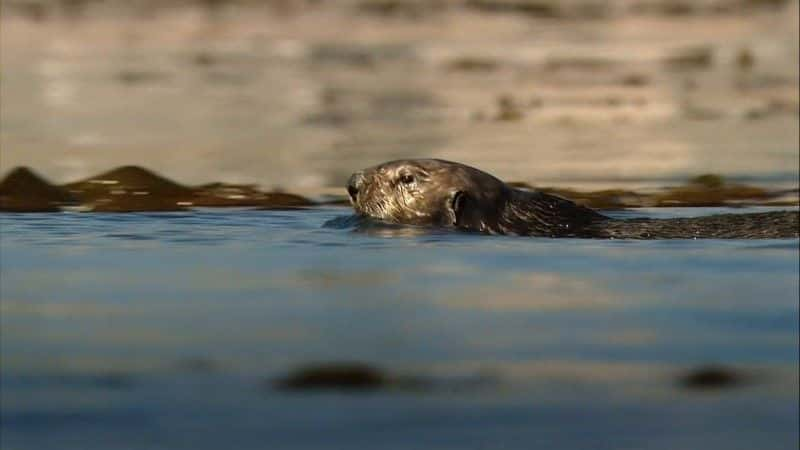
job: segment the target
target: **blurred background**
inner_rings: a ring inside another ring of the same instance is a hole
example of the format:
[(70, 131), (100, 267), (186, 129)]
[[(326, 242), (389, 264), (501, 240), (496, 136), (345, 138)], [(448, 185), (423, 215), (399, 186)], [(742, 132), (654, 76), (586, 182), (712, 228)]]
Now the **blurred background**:
[[(619, 218), (666, 218), (798, 208), (799, 74), (798, 0), (0, 0), (0, 176), (0, 257), (0, 447), (10, 450), (334, 449), (796, 449), (799, 444), (798, 360), (800, 265), (797, 240), (591, 240), (496, 236), (388, 226), (353, 230), (348, 205), (293, 209), (344, 191), (345, 180), (356, 169), (396, 158), (439, 157), (474, 165), (503, 179), (556, 190)], [(605, 190), (605, 195), (574, 197), (575, 191)], [(56, 186), (14, 166), (28, 166)]]
[(139, 164), (182, 183), (225, 182), (253, 183), (310, 195), (340, 190), (348, 175), (357, 168), (401, 157), (440, 157), (475, 165), (506, 180), (579, 188), (660, 186), (707, 171), (778, 188), (798, 186), (798, 2), (793, 0), (259, 0), (2, 0), (0, 141), (3, 173), (18, 165), (30, 165), (53, 182), (66, 183), (126, 164)]

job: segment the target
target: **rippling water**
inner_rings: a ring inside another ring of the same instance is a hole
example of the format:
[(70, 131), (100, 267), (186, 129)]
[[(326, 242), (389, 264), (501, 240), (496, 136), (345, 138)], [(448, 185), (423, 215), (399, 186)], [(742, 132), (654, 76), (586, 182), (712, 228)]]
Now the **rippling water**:
[[(348, 213), (347, 209), (325, 208), (303, 211), (206, 211), (154, 214), (50, 214), (0, 215), (2, 238), (1, 269), (2, 447), (9, 449), (426, 448), (447, 449), (488, 448), (696, 448), (789, 449), (798, 445), (798, 241), (615, 241), (501, 237), (392, 228), (361, 231), (321, 225)], [(278, 392), (268, 382), (303, 364), (327, 361), (363, 361), (396, 373), (422, 375), (452, 383), (451, 388), (416, 391), (391, 390), (359, 394)], [(715, 363), (744, 373), (748, 382), (725, 389), (689, 392), (677, 382), (687, 370)], [(625, 214), (681, 215), (685, 212), (664, 209)], [(455, 380), (488, 379), (488, 383), (458, 384)]]

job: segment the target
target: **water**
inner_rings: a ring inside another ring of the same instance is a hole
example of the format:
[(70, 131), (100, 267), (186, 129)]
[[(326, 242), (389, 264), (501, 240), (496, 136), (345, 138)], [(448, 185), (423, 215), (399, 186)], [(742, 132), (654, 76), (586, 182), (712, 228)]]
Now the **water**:
[[(324, 208), (305, 211), (208, 211), (150, 214), (33, 214), (1, 216), (2, 312), (2, 420), (0, 437), (3, 449), (310, 449), (635, 448), (786, 449), (798, 447), (798, 241), (616, 241), (499, 237), (398, 228), (361, 231), (321, 225), (348, 212), (345, 208)], [(362, 361), (395, 373), (431, 377), (441, 387), (422, 391), (396, 389), (358, 394), (280, 392), (269, 382), (304, 364), (328, 361)], [(716, 363), (746, 373), (748, 383), (718, 390), (689, 391), (677, 382), (688, 370)], [(658, 216), (684, 214), (679, 210), (659, 210)]]

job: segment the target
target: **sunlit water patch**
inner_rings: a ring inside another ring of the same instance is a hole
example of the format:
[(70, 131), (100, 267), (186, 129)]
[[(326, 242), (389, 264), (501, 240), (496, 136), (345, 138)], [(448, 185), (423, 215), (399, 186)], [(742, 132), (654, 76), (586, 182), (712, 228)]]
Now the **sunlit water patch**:
[[(798, 439), (798, 240), (723, 241), (717, 240), (623, 241), (505, 237), (394, 227), (355, 228), (343, 207), (299, 211), (204, 211), (150, 214), (9, 214), (0, 216), (2, 239), (1, 267), (2, 447), (12, 449), (299, 448), (665, 448), (796, 448)], [(429, 387), (375, 389), (365, 392), (287, 392), (276, 389), (273, 381), (308, 363), (358, 361), (391, 373), (437, 381)], [(693, 370), (714, 365), (741, 375), (742, 382), (695, 388), (682, 381)], [(619, 215), (679, 216), (687, 210), (623, 212)]]

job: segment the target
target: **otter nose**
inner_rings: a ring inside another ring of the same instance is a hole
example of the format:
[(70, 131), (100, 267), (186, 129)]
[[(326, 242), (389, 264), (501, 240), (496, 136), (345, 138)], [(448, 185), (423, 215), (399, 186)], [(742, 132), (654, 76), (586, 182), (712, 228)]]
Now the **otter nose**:
[(355, 202), (357, 199), (358, 193), (363, 183), (363, 172), (357, 172), (352, 174), (348, 181), (347, 188), (348, 193), (352, 201)]

